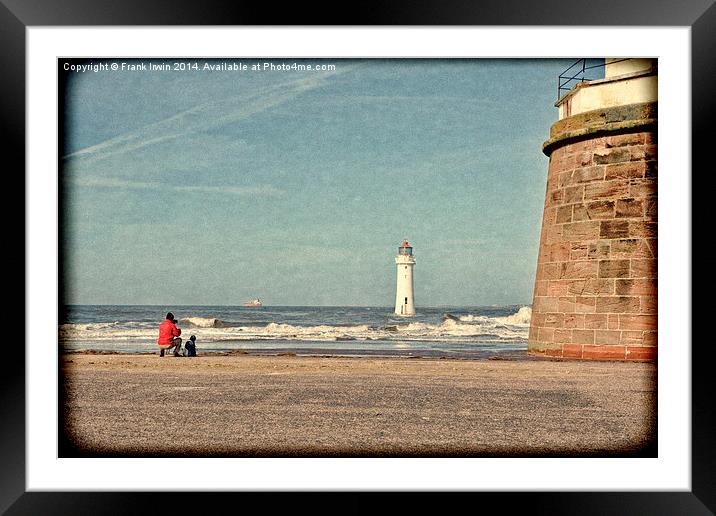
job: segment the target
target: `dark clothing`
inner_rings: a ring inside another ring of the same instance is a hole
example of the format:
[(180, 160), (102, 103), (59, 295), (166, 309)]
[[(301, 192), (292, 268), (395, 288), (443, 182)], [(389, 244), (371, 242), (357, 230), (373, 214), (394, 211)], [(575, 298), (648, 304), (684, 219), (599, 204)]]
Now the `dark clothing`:
[(192, 357), (196, 356), (196, 349), (195, 342), (191, 340), (189, 340), (185, 343), (185, 347), (187, 354), (186, 356)]

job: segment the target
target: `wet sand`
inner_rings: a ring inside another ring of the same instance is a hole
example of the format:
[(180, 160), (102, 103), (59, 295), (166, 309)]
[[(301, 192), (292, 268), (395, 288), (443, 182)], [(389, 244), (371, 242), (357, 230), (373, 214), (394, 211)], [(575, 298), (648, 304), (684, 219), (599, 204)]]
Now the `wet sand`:
[(468, 360), (412, 358), (225, 355), (205, 355), (193, 358), (151, 355), (110, 355), (69, 353), (59, 356), (65, 397), (60, 401), (62, 420), (60, 456), (251, 456), (268, 457), (305, 456), (452, 456), (656, 456), (656, 364), (646, 363), (594, 362), (538, 360)]

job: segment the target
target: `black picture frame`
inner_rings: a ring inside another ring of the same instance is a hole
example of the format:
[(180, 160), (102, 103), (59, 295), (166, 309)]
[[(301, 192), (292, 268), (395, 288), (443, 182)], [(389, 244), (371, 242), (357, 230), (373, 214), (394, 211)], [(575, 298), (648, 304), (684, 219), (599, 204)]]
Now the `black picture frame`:
[[(710, 138), (716, 77), (716, 11), (713, 0), (690, 0), (678, 2), (635, 0), (587, 0), (527, 2), (516, 0), (463, 1), (381, 2), (360, 3), (348, 18), (332, 10), (298, 3), (282, 5), (236, 2), (226, 5), (210, 0), (191, 2), (152, 0), (66, 0), (59, 2), (48, 0), (0, 0), (0, 139), (7, 176), (25, 169), (25, 29), (34, 26), (188, 25), (471, 25), (682, 26), (691, 28), (692, 107), (692, 146), (692, 168), (708, 163), (711, 145)], [(668, 343), (692, 349), (692, 488), (690, 492), (594, 492), (470, 493), (471, 498), (478, 495), (481, 508), (496, 503), (500, 510), (520, 508), (545, 514), (714, 514), (716, 510), (716, 448), (712, 443), (716, 430), (714, 423), (714, 384), (710, 380), (714, 354), (713, 347), (706, 338), (698, 342), (695, 333), (690, 342)], [(188, 496), (174, 493), (78, 492), (26, 492), (25, 482), (25, 354), (14, 349), (11, 360), (6, 360), (0, 393), (0, 513), (11, 515), (30, 514), (67, 514), (184, 513), (190, 509)], [(191, 493), (191, 500), (214, 505), (240, 503), (241, 510), (248, 510), (252, 493)], [(284, 503), (306, 503), (313, 510), (337, 510), (321, 493), (295, 493), (284, 498)], [(403, 512), (424, 506), (424, 492), (381, 501), (381, 510), (397, 506)], [(709, 202), (697, 197), (707, 195), (708, 188), (693, 189), (692, 214), (695, 236), (699, 220), (708, 220)], [(352, 493), (341, 500), (340, 510), (367, 512), (375, 507), (369, 496)], [(27, 272), (25, 251), (18, 243), (11, 253), (6, 252), (7, 267)], [(692, 302), (692, 322), (705, 321), (708, 304), (700, 304)], [(704, 267), (693, 263), (692, 277), (707, 277)], [(10, 240), (24, 243), (25, 235), (14, 238), (21, 228), (12, 226)], [(684, 170), (685, 179), (693, 181), (691, 171)], [(13, 299), (15, 306), (25, 305)], [(271, 499), (268, 493), (261, 500)]]

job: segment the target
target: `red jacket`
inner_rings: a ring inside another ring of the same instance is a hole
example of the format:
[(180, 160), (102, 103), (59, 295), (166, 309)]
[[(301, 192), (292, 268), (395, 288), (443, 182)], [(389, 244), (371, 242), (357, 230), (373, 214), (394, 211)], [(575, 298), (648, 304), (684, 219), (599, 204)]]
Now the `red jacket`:
[(158, 345), (168, 345), (172, 344), (173, 339), (181, 335), (181, 329), (177, 328), (175, 324), (171, 320), (167, 319), (159, 326), (159, 332)]

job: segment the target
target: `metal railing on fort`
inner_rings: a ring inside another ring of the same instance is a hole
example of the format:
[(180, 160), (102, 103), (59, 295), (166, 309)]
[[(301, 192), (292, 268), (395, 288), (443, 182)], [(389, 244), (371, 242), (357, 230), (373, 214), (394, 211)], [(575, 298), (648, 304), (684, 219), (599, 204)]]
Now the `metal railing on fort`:
[[(583, 82), (587, 82), (603, 78), (603, 73), (599, 74), (598, 70), (604, 68), (606, 64), (605, 60), (601, 59), (591, 59), (583, 58), (578, 60), (562, 72), (558, 77), (558, 92), (557, 99), (558, 101), (578, 83)], [(625, 58), (619, 60), (611, 61), (610, 64), (628, 60), (630, 58)], [(588, 61), (600, 61), (595, 64), (588, 63)]]

